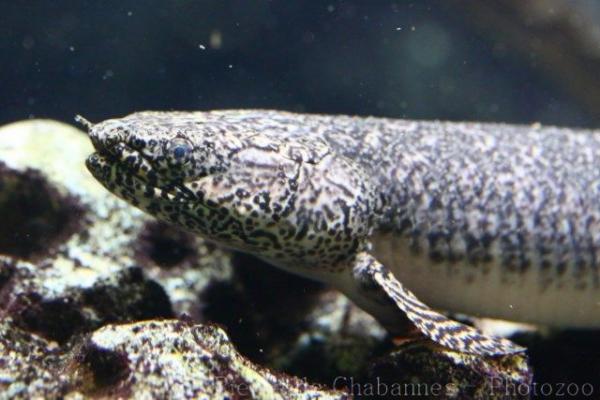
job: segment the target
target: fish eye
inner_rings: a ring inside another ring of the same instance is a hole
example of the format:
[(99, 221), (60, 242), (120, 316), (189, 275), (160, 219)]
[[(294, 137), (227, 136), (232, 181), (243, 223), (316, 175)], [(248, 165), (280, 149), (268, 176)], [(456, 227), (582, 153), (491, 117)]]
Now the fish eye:
[(176, 138), (169, 141), (166, 146), (166, 155), (171, 163), (180, 165), (185, 164), (191, 161), (193, 151), (193, 147), (191, 143), (186, 139), (182, 138)]

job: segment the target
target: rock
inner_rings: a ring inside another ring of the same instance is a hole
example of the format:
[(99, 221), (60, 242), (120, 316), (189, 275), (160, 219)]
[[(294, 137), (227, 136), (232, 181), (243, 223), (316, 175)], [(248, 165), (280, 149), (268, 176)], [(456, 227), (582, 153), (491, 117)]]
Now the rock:
[(0, 323), (0, 398), (4, 399), (57, 398), (67, 393), (68, 379), (65, 375), (61, 373), (60, 366), (64, 365), (65, 355), (56, 342), (50, 341), (21, 329), (16, 326), (10, 318), (1, 318)]
[(75, 363), (71, 365), (72, 376), (84, 394), (91, 396), (116, 397), (154, 398), (172, 398), (176, 399), (199, 398), (297, 399), (344, 399), (349, 397), (345, 393), (326, 390), (309, 384), (302, 380), (262, 368), (248, 361), (236, 351), (223, 330), (213, 325), (194, 325), (187, 322), (167, 320), (135, 323), (126, 325), (109, 325), (95, 332), (86, 340), (74, 359)]
[(69, 352), (52, 342), (18, 328), (9, 318), (0, 321), (0, 398), (60, 398), (71, 399), (94, 398), (169, 398), (178, 399), (201, 398), (304, 399), (348, 399), (347, 394), (309, 384), (301, 379), (274, 372), (252, 363), (238, 353), (223, 330), (214, 325), (195, 325), (189, 322), (176, 320), (159, 320), (120, 325), (108, 325), (92, 333)]
[(353, 394), (364, 395), (378, 390), (377, 394), (384, 398), (411, 397), (420, 397), (442, 399), (524, 399), (530, 398), (533, 374), (528, 365), (527, 357), (521, 354), (499, 357), (483, 357), (456, 352), (440, 347), (432, 342), (423, 340), (406, 343), (386, 356), (376, 361), (370, 368), (368, 381), (363, 383), (353, 381), (349, 379), (339, 380), (340, 387), (348, 387)]
[(0, 257), (0, 272), (7, 277), (2, 286), (0, 313), (1, 318), (11, 318), (15, 324), (29, 332), (37, 334), (47, 339), (63, 344), (77, 334), (81, 334), (97, 328), (110, 321), (123, 321), (172, 316), (171, 306), (168, 298), (161, 286), (145, 277), (139, 267), (126, 267), (104, 271), (94, 268), (92, 263), (89, 268), (63, 259), (47, 260), (42, 264), (34, 264)]

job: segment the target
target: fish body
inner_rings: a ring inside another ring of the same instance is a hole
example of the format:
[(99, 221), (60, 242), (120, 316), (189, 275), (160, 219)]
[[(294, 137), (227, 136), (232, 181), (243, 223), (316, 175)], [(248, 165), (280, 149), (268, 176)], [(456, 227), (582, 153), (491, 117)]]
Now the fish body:
[(563, 327), (600, 327), (600, 294), (598, 268), (600, 253), (600, 132), (562, 128), (478, 123), (460, 123), (302, 114), (265, 110), (227, 110), (207, 112), (143, 112), (89, 126), (90, 136), (97, 150), (86, 162), (93, 175), (113, 193), (158, 218), (183, 227), (224, 246), (251, 253), (283, 269), (325, 282), (339, 289), (392, 330), (402, 320), (400, 310), (425, 334), (441, 344), (463, 351), (484, 354), (502, 354), (521, 350), (504, 339), (489, 338), (432, 310), (434, 309)]

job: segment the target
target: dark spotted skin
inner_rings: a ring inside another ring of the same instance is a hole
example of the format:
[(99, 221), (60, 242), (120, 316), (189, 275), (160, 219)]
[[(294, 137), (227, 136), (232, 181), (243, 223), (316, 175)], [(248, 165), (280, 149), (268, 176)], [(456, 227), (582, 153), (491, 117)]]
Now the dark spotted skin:
[(201, 114), (137, 113), (123, 119), (106, 121), (93, 127), (90, 134), (98, 152), (88, 159), (88, 167), (97, 179), (118, 196), (161, 219), (187, 228), (223, 245), (256, 254), (285, 268), (305, 270), (312, 277), (316, 271), (335, 270), (364, 244), (378, 216), (373, 210), (382, 208), (380, 195), (364, 170), (347, 158), (334, 153), (326, 142), (311, 137), (300, 137), (290, 140), (275, 127), (252, 128), (253, 118), (243, 119), (237, 114), (205, 114), (212, 120), (207, 122)]
[[(542, 287), (559, 275), (568, 273), (574, 284), (598, 287), (597, 263), (600, 246), (600, 163), (600, 135), (591, 132), (494, 124), (426, 122), (340, 116), (311, 115), (263, 110), (232, 110), (208, 112), (142, 112), (90, 126), (90, 136), (97, 151), (86, 162), (91, 173), (113, 193), (156, 217), (184, 227), (222, 245), (252, 253), (284, 269), (333, 284), (388, 325), (394, 317), (388, 306), (384, 312), (371, 295), (364, 295), (366, 285), (356, 283), (356, 276), (369, 276), (373, 287), (390, 297), (409, 316), (419, 314), (409, 292), (393, 277), (400, 267), (372, 262), (362, 265), (358, 262), (378, 247), (376, 236), (388, 234), (408, 249), (409, 256), (428, 266), (439, 265), (462, 272), (470, 266), (501, 272), (502, 280), (516, 277), (535, 269), (537, 285)], [(419, 328), (438, 342), (442, 342), (432, 326), (456, 334), (442, 344), (459, 350), (472, 349), (474, 331), (459, 339), (464, 326), (432, 313), (430, 325), (421, 323)], [(479, 335), (481, 346), (471, 351), (494, 355), (494, 344)], [(507, 343), (497, 343), (497, 353), (509, 353)]]

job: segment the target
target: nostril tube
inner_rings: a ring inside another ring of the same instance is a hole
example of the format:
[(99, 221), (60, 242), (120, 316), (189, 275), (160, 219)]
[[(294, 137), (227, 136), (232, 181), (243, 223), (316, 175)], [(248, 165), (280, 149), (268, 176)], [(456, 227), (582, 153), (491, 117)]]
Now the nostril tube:
[(74, 119), (75, 121), (83, 126), (89, 130), (92, 128), (93, 124), (88, 120), (84, 118), (84, 117), (80, 115), (76, 115)]

